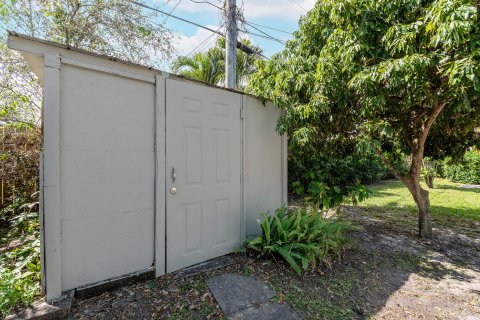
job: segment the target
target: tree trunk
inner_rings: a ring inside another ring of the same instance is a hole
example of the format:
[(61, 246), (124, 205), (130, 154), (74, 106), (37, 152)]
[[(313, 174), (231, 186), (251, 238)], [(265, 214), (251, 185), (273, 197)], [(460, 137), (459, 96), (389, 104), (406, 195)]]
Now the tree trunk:
[(421, 189), (421, 197), (417, 201), (419, 212), (419, 236), (422, 238), (433, 238), (432, 225), (432, 221), (430, 205), (429, 196), (429, 191)]
[[(419, 116), (413, 123), (413, 128), (410, 143), (412, 150), (412, 157), (410, 169), (407, 175), (402, 175), (394, 168), (392, 164), (384, 155), (380, 149), (375, 149), (377, 153), (393, 174), (406, 185), (413, 197), (418, 207), (419, 219), (419, 237), (424, 238), (433, 238), (431, 210), (428, 191), (423, 189), (420, 184), (420, 175), (424, 153), (426, 139), (433, 124), (438, 116), (450, 101), (442, 101), (433, 105), (431, 112), (427, 113), (426, 111)], [(425, 115), (427, 116), (424, 122), (419, 123), (419, 120)], [(430, 184), (433, 189), (433, 176)]]
[(434, 183), (433, 185), (434, 177), (435, 176), (427, 175), (426, 174), (425, 179), (424, 177), (425, 182), (430, 189), (434, 189)]
[(413, 197), (416, 203), (418, 208), (419, 226), (419, 238), (433, 238), (432, 224), (432, 220), (430, 204), (429, 197), (429, 192), (421, 187), (419, 177), (409, 175), (404, 181)]

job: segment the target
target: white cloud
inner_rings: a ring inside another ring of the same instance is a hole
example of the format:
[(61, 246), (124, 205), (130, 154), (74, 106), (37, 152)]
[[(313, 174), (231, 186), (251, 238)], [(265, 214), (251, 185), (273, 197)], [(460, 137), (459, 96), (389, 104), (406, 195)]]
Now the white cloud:
[[(199, 46), (201, 46), (201, 51), (204, 51), (214, 46), (216, 41), (215, 40), (217, 37), (210, 31), (201, 28), (197, 28), (195, 34), (188, 36), (181, 34), (178, 35), (176, 46), (175, 46), (178, 51), (178, 55), (186, 55)], [(206, 27), (216, 30), (220, 27), (218, 26), (209, 25)], [(219, 31), (222, 32), (222, 30)]]
[[(197, 3), (192, 1), (186, 0), (180, 2), (175, 10), (175, 12), (187, 12), (191, 13), (196, 12), (204, 12), (208, 11), (211, 12), (215, 12), (219, 10), (217, 8), (206, 3)], [(161, 0), (156, 0), (157, 3), (166, 5), (167, 6), (171, 9), (177, 5), (178, 1), (174, 0), (167, 0), (169, 1)], [(213, 0), (212, 2), (213, 4), (217, 5), (217, 1)]]
[(306, 13), (304, 9), (308, 11), (314, 7), (316, 0), (265, 0), (261, 1), (255, 0), (244, 0), (244, 14), (246, 19), (279, 18), (293, 21), (297, 21), (300, 17)]
[[(243, 0), (244, 13), (246, 19), (278, 18), (292, 21), (296, 21), (305, 13), (304, 9), (308, 11), (314, 7), (316, 0), (247, 0)], [(175, 11), (180, 12), (198, 13), (205, 12), (218, 12), (217, 8), (206, 3), (197, 3), (187, 0), (185, 0), (180, 2)], [(177, 3), (177, 1), (169, 0), (166, 4), (168, 7), (173, 8)], [(213, 0), (209, 0), (211, 3), (222, 7), (223, 5), (221, 1)], [(237, 5), (242, 5), (242, 0), (237, 0)], [(161, 1), (161, 0), (157, 2), (165, 3), (165, 0)]]

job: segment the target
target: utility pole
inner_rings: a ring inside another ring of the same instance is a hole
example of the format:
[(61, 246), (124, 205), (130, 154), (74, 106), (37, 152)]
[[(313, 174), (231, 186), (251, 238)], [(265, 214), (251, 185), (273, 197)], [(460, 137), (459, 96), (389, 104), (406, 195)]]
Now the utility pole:
[(236, 89), (236, 58), (237, 36), (236, 5), (236, 0), (226, 0), (226, 29), (227, 27), (226, 34), (226, 87), (232, 89)]

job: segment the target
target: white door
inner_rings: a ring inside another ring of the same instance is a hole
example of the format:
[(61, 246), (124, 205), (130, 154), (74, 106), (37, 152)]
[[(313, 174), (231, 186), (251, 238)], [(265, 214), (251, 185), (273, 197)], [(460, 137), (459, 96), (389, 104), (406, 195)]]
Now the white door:
[(241, 188), (240, 184), (241, 166), (241, 121), (240, 117), (241, 95), (236, 93), (178, 80), (167, 79), (166, 84), (166, 198), (166, 271), (170, 272), (232, 252), (235, 246), (240, 240), (241, 214)]

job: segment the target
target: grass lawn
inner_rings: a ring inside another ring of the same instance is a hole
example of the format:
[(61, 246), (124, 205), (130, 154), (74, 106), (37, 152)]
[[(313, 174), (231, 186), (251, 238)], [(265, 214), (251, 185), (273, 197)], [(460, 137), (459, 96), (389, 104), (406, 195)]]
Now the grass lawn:
[[(423, 187), (429, 190), (430, 194), (430, 201), (434, 222), (441, 225), (448, 226), (453, 224), (458, 225), (473, 226), (480, 221), (480, 189), (465, 189), (459, 188), (460, 184), (437, 178), (434, 182), (434, 189), (428, 189), (424, 183)], [(365, 208), (370, 213), (380, 213), (378, 214), (390, 213), (395, 214), (396, 218), (404, 218), (407, 220), (417, 219), (417, 207), (411, 195), (402, 182), (396, 181), (384, 181), (380, 183), (368, 186), (372, 193), (371, 197), (359, 205)]]

